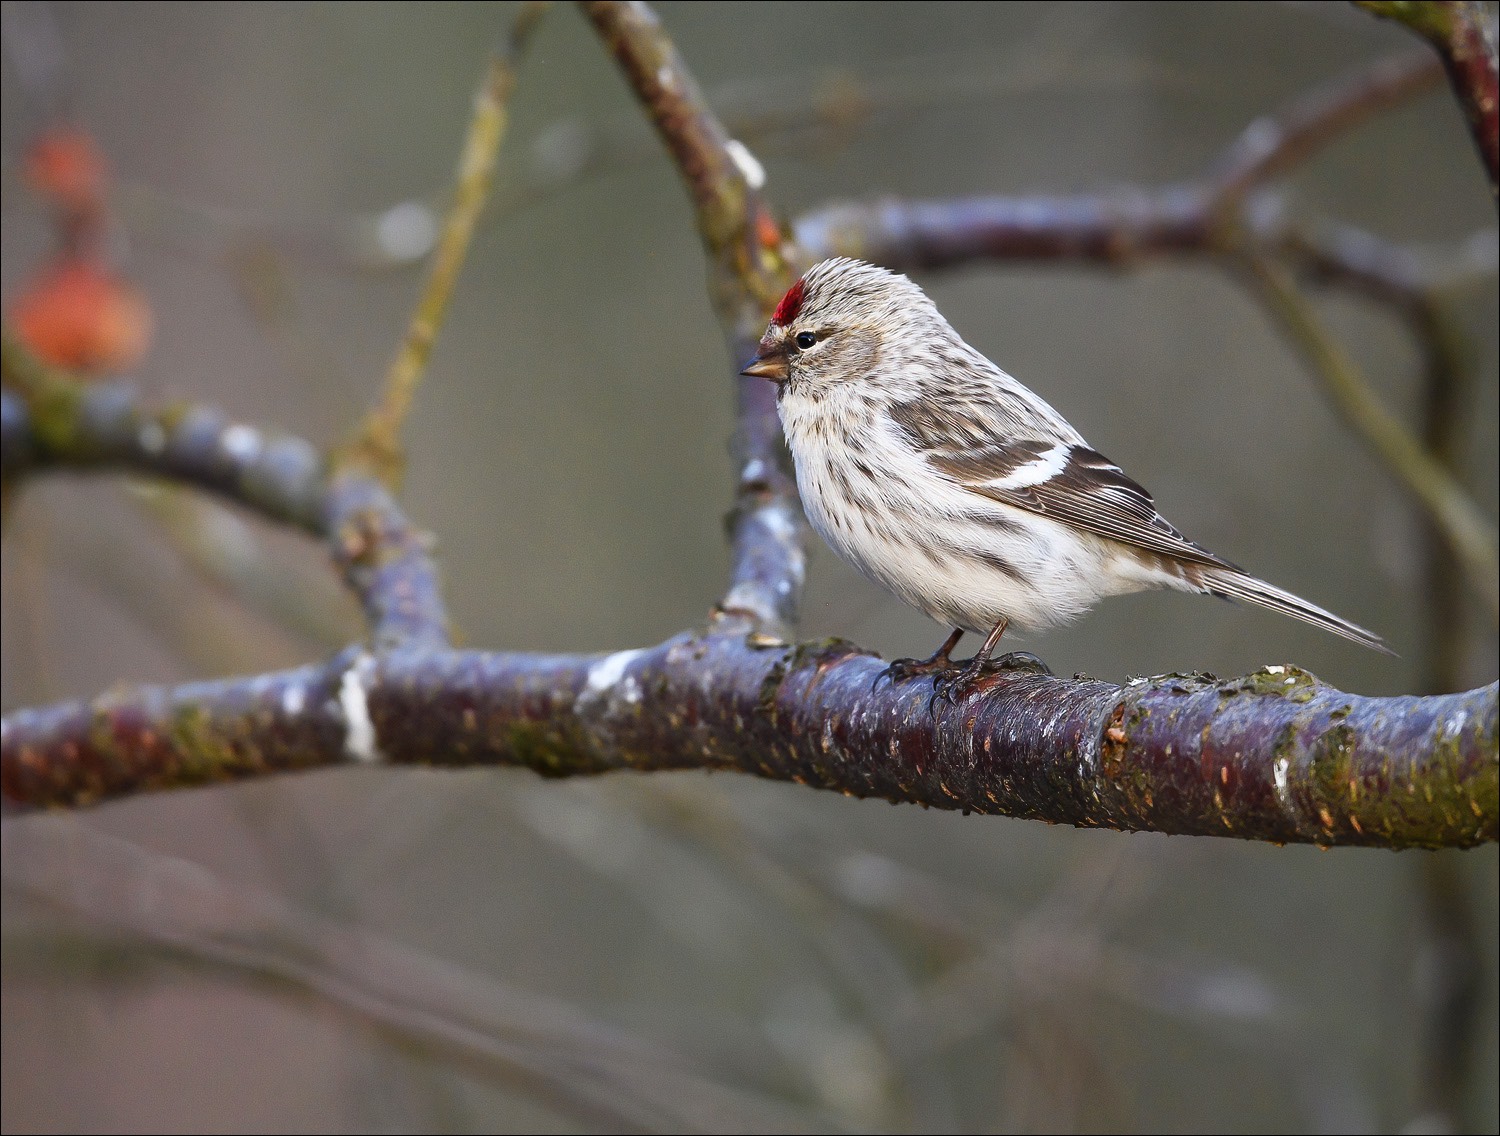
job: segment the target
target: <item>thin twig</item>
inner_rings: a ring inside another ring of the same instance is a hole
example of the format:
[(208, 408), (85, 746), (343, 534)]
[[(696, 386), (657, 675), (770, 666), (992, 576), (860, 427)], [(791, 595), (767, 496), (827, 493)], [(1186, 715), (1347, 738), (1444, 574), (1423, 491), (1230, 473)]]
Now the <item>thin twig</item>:
[[(1305, 281), (1323, 287), (1337, 287), (1380, 305), (1405, 322), (1425, 356), (1454, 352), (1451, 329), (1445, 331), (1433, 315), (1443, 298), (1495, 279), (1497, 264), (1497, 232), (1492, 229), (1477, 232), (1456, 242), (1439, 256), (1420, 255), (1412, 248), (1394, 243), (1353, 225), (1332, 223), (1293, 227), (1273, 219), (1252, 223), (1256, 241), (1288, 263)], [(1247, 212), (1259, 216), (1254, 201)]]
[(391, 366), (379, 401), (335, 460), (340, 469), (357, 465), (370, 470), (388, 486), (398, 487), (406, 462), (399, 436), (443, 321), (477, 223), (487, 200), (508, 119), (508, 102), (515, 85), (517, 63), (548, 4), (534, 1), (525, 4), (513, 27), (505, 54), (492, 56), (474, 100), (473, 111), (457, 167), (453, 196), (431, 261), (428, 276), (412, 316), (402, 345)]
[[(1485, 947), (1475, 900), (1459, 861), (1450, 855), (1422, 857), (1414, 883), (1425, 918), (1420, 921), (1429, 963), (1424, 980), (1413, 984), (1421, 1025), (1420, 1098), (1424, 1113), (1454, 1133), (1478, 1126), (1466, 1121), (1467, 1103), (1475, 1098), (1480, 1072), (1476, 1043), (1482, 1018)], [(1458, 324), (1440, 298), (1428, 289), (1413, 306), (1411, 315), (1419, 341), (1425, 345), (1422, 441), (1428, 453), (1457, 481), (1462, 475), (1475, 374), (1462, 349)], [(1425, 612), (1421, 672), (1424, 693), (1436, 694), (1461, 689), (1470, 634), (1460, 565), (1437, 525), (1427, 517), (1422, 531), (1422, 565)]]
[(1441, 76), (1441, 65), (1427, 52), (1404, 52), (1339, 76), (1301, 95), (1276, 113), (1254, 120), (1218, 159), (1206, 180), (1214, 189), (1217, 209), (1228, 208), (1255, 187), (1280, 176), (1373, 117), (1435, 87)]

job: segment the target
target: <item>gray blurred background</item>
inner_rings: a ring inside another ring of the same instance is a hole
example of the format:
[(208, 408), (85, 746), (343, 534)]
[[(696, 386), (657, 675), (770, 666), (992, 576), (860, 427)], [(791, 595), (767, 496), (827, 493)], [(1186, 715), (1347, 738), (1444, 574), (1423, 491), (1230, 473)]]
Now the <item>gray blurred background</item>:
[[(5, 1130), (1309, 1130), (1496, 1131), (1497, 848), (1434, 857), (1066, 830), (893, 807), (721, 774), (543, 782), (528, 773), (360, 770), (158, 796), (5, 824), (3, 1094)], [(494, 215), (476, 241), (408, 429), (410, 515), (433, 534), (464, 643), (495, 649), (590, 651), (652, 644), (702, 619), (724, 586), (733, 367), (704, 294), (704, 264), (684, 191), (579, 13), (551, 11), (520, 74)], [(449, 179), (484, 56), (510, 25), (512, 5), (184, 5), (66, 4), (53, 10), (74, 113), (100, 140), (118, 174), (121, 263), (154, 304), (157, 340), (137, 375), (154, 399), (192, 398), (332, 444), (350, 428), (385, 374), (421, 277), (419, 264), (378, 262), (412, 240)], [(1424, 638), (1419, 527), (1406, 496), (1334, 416), (1313, 380), (1242, 288), (1212, 266), (1162, 262), (1137, 272), (985, 265), (919, 278), (962, 335), (1040, 392), (1142, 483), (1188, 535), (1257, 573), (1383, 634), (1402, 657), (1390, 660), (1284, 618), (1180, 594), (1119, 598), (1070, 628), (1027, 642), (1058, 671), (1107, 677), (1293, 662), (1360, 694), (1416, 693)], [(1193, 177), (1247, 122), (1340, 70), (1414, 44), (1405, 33), (1341, 4), (682, 4), (658, 8), (688, 64), (732, 123), (810, 109), (837, 91), (861, 91), (876, 109), (846, 132), (780, 129), (756, 140), (773, 203), (790, 215), (835, 199), (1080, 191)], [(231, 510), (121, 480), (53, 478), (27, 488), (3, 543), (3, 703), (7, 709), (139, 683), (258, 671), (323, 657), (360, 627), (314, 547)], [(1296, 216), (1347, 221), (1444, 258), (1466, 241), (1493, 267), (1495, 207), (1459, 113), (1445, 89), (1378, 118), (1300, 168), (1285, 188)], [(844, 636), (888, 654), (926, 655), (943, 634), (817, 547), (802, 632)], [(38, 113), (7, 52), (3, 80), (3, 282), (7, 300), (50, 248), (54, 232), (15, 172)], [(1496, 296), (1493, 274), (1453, 297), (1475, 368), (1469, 482), (1487, 516), (1497, 511)], [(1391, 404), (1413, 422), (1420, 402), (1418, 356), (1386, 314), (1336, 296), (1318, 306)], [(1430, 1008), (1456, 974), (1479, 1009), (1475, 1034), (1448, 1053)], [(1495, 678), (1494, 625), (1474, 606), (1462, 685)], [(1478, 969), (1454, 967), (1454, 943), (1433, 928), (1471, 918)]]

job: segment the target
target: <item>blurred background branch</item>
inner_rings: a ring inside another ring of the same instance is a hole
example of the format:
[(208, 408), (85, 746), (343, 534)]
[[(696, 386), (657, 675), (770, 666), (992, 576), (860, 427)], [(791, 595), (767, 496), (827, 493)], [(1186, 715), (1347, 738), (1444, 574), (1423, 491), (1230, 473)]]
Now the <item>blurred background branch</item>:
[(1461, 566), (1469, 582), (1488, 607), (1492, 621), (1500, 622), (1500, 538), (1447, 469), (1430, 455), (1411, 432), (1382, 405), (1348, 354), (1324, 327), (1287, 272), (1268, 259), (1253, 257), (1248, 258), (1249, 275), (1257, 286), (1267, 308), (1301, 350), (1345, 419), (1417, 498)]

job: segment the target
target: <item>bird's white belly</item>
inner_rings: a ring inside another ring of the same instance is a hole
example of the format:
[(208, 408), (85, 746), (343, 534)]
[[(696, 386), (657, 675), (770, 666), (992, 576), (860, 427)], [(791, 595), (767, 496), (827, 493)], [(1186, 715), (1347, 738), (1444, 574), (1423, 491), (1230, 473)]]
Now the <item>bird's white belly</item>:
[(1039, 630), (1069, 621), (1094, 605), (1104, 594), (1099, 585), (1112, 584), (1111, 592), (1149, 586), (1145, 580), (1133, 585), (1123, 574), (1100, 570), (1122, 551), (1114, 545), (1036, 514), (994, 502), (966, 490), (931, 469), (917, 455), (890, 448), (877, 449), (872, 437), (861, 437), (858, 463), (849, 448), (819, 444), (821, 439), (799, 438), (789, 429), (799, 488), (810, 524), (837, 553), (863, 573), (939, 623), (984, 634), (1003, 618), (1019, 629)]

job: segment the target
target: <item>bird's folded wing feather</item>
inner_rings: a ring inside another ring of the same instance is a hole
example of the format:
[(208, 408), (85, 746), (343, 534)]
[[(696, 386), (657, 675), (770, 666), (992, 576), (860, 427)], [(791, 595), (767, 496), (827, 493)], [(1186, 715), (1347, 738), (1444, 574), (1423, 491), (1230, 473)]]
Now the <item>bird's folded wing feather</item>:
[(1100, 453), (1081, 443), (1066, 439), (1044, 440), (1003, 438), (997, 435), (994, 422), (981, 405), (961, 411), (947, 406), (942, 417), (957, 429), (934, 430), (929, 423), (905, 422), (914, 416), (895, 413), (896, 420), (934, 469), (974, 494), (1063, 522), (1134, 547), (1186, 563), (1233, 569), (1237, 567), (1188, 540), (1158, 513), (1151, 494)]

